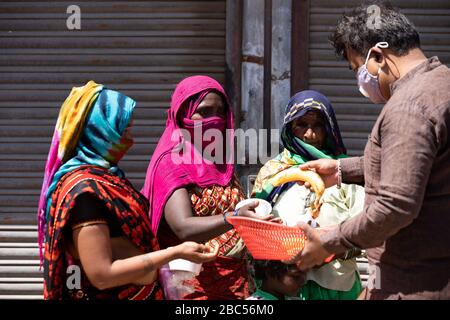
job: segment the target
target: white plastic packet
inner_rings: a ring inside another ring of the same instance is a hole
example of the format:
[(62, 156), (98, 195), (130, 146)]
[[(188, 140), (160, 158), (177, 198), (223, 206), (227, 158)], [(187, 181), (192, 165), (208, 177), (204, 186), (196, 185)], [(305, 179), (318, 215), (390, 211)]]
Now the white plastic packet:
[(168, 300), (181, 300), (186, 295), (194, 292), (195, 290), (190, 280), (196, 277), (201, 271), (202, 264), (195, 263), (182, 259), (177, 259), (171, 261), (160, 269), (160, 281), (164, 291), (165, 297)]

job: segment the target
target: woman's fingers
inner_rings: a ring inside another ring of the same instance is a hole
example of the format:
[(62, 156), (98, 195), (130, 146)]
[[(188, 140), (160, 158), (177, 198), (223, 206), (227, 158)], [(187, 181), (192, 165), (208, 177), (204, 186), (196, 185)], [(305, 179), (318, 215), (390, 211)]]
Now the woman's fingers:
[(207, 245), (203, 245), (203, 251), (199, 253), (199, 257), (201, 260), (201, 262), (206, 262), (214, 260), (218, 254), (219, 250), (219, 246), (212, 246), (209, 244), (205, 244)]
[(257, 215), (256, 216), (257, 218), (263, 220), (268, 221), (274, 218), (274, 215), (272, 214), (271, 214), (261, 217)]
[(276, 217), (270, 220), (270, 222), (272, 222), (282, 224), (283, 222), (282, 218), (280, 217)]
[(255, 208), (259, 205), (259, 201), (257, 200), (253, 201), (253, 202), (243, 206), (238, 210), (238, 214), (239, 216), (250, 217), (253, 215), (255, 215)]
[(255, 208), (259, 205), (259, 201), (258, 200), (254, 200), (253, 202), (246, 205), (241, 208), (245, 208), (245, 210), (255, 211)]
[(219, 247), (218, 245), (214, 246), (209, 243), (208, 242), (205, 246), (204, 244), (204, 249), (203, 253), (207, 253), (207, 254), (211, 253), (216, 255), (218, 253)]
[(195, 263), (201, 263), (211, 261), (215, 259), (219, 251), (219, 247), (214, 247), (208, 244), (205, 245), (194, 242), (184, 242), (185, 250), (185, 259), (189, 260)]
[(218, 255), (219, 251), (219, 245), (214, 246), (208, 245), (209, 249), (210, 249), (210, 253), (212, 253), (214, 257)]

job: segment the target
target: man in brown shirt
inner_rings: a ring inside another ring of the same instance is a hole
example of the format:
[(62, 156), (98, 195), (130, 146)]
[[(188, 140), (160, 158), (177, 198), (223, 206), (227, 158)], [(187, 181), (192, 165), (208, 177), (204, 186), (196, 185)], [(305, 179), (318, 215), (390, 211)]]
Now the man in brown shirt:
[(374, 126), (366, 146), (363, 157), (337, 160), (322, 159), (305, 164), (303, 168), (315, 169), (324, 179), (327, 187), (341, 182), (364, 183), (366, 194), (364, 209), (361, 214), (337, 226), (326, 230), (313, 229), (303, 224), (309, 239), (304, 249), (297, 257), (297, 263), (300, 269), (305, 270), (320, 264), (331, 253), (338, 254), (352, 248), (367, 249), (370, 266), (368, 299), (450, 299), (450, 70), (435, 57), (427, 59), (420, 48), (419, 35), (406, 17), (393, 8), (381, 5), (380, 25), (375, 28), (367, 23), (369, 16), (367, 6), (360, 7), (341, 19), (331, 39), (337, 53), (343, 56), (357, 74), (360, 91), (376, 103), (386, 103)]

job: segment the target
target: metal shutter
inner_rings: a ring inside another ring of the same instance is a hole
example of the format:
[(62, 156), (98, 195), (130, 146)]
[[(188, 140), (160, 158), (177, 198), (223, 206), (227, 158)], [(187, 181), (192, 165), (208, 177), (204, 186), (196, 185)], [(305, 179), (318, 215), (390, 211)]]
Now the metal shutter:
[(37, 236), (35, 216), (46, 157), (59, 108), (72, 87), (82, 85), (91, 79), (112, 89), (119, 90), (138, 101), (134, 124), (135, 145), (120, 164), (136, 187), (141, 188), (151, 155), (165, 126), (166, 110), (169, 105), (170, 96), (177, 82), (187, 76), (195, 74), (208, 74), (223, 84), (225, 79), (225, 1), (206, 1), (76, 1), (81, 9), (81, 30), (68, 31), (66, 27), (67, 7), (75, 3), (67, 1), (45, 1), (25, 2), (1, 1), (0, 9), (0, 182), (0, 298), (42, 298), (42, 274), (38, 266)]
[[(360, 94), (357, 88), (355, 74), (348, 69), (347, 62), (337, 60), (327, 38), (331, 31), (336, 25), (338, 19), (344, 11), (356, 6), (362, 2), (357, 0), (342, 0), (338, 1), (322, 0), (310, 0), (309, 45), (309, 88), (323, 92), (331, 101), (335, 110), (344, 141), (351, 155), (359, 155), (363, 153), (367, 138), (382, 107), (372, 104)], [(420, 33), (422, 46), (428, 57), (437, 55), (443, 63), (450, 65), (450, 2), (446, 0), (431, 0), (427, 1), (411, 0), (392, 0), (391, 3), (401, 9), (404, 14), (414, 23)], [(363, 283), (367, 280), (368, 273), (367, 259), (361, 258), (358, 263)]]

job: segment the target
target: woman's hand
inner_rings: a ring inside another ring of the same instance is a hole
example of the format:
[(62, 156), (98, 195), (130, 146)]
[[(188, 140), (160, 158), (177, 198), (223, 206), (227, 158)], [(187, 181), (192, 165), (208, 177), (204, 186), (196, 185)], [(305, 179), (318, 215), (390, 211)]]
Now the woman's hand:
[(187, 241), (175, 247), (177, 249), (179, 257), (190, 261), (196, 263), (202, 263), (211, 261), (215, 259), (218, 253), (219, 247), (214, 248), (207, 244), (205, 245), (190, 241)]
[[(215, 259), (218, 253), (219, 247), (215, 249), (209, 245), (205, 245), (194, 242), (188, 241), (174, 247), (170, 247), (165, 250), (158, 251), (163, 253), (167, 258), (167, 262), (179, 258), (188, 260), (195, 263), (202, 263), (211, 261)], [(153, 260), (149, 255), (154, 255), (156, 252), (145, 255), (142, 255), (141, 258), (142, 262), (146, 265), (146, 274), (133, 283), (137, 285), (147, 285), (153, 283), (156, 279), (157, 273), (155, 268), (156, 266)]]
[(269, 221), (274, 223), (283, 224), (284, 222), (281, 217), (275, 217), (269, 220)]
[[(305, 170), (310, 170), (314, 171), (320, 175), (324, 182), (326, 188), (336, 185), (338, 181), (338, 160), (330, 159), (317, 159), (319, 160), (310, 161), (304, 164), (299, 166), (300, 169)], [(304, 183), (305, 187), (310, 188), (309, 183)]]
[(257, 214), (256, 215), (255, 209), (259, 204), (258, 200), (253, 201), (253, 202), (243, 206), (238, 210), (238, 216), (251, 218), (265, 220), (270, 220), (274, 219), (275, 221), (274, 215), (270, 214), (267, 215), (262, 217)]

